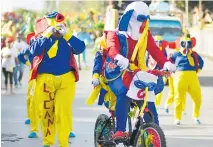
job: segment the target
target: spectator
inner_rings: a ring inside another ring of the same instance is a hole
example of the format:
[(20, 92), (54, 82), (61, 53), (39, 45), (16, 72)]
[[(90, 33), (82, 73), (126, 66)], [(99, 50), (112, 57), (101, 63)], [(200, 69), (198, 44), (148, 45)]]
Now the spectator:
[(199, 13), (199, 9), (196, 5), (193, 10), (193, 26), (199, 25), (198, 24), (200, 18)]
[(203, 16), (205, 24), (211, 24), (212, 23), (212, 19), (208, 9), (206, 9), (204, 13), (204, 16)]
[(5, 94), (8, 94), (8, 77), (10, 81), (10, 94), (13, 94), (13, 71), (15, 66), (15, 62), (17, 62), (17, 60), (15, 60), (16, 54), (16, 53), (12, 47), (12, 45), (13, 39), (11, 38), (7, 38), (5, 42), (6, 43), (6, 47), (3, 48), (1, 52), (2, 62), (2, 70), (4, 75), (5, 81), (5, 87), (6, 89)]
[[(19, 84), (21, 86), (22, 84), (22, 80), (24, 69), (24, 64), (18, 61), (15, 66), (14, 71), (14, 76), (15, 86), (17, 89)], [(17, 40), (14, 43), (13, 47), (17, 54), (23, 49), (28, 47), (28, 46), (25, 42), (21, 40), (21, 35), (19, 32), (16, 36)], [(18, 75), (19, 72), (19, 77)]]
[(7, 46), (5, 44), (5, 39), (7, 38), (3, 37), (1, 39), (1, 49)]

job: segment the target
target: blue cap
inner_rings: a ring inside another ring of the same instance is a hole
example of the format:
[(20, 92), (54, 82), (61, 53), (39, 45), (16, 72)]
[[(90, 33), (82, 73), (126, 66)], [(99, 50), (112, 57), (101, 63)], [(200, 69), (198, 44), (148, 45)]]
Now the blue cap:
[(54, 11), (52, 12), (46, 16), (48, 17), (46, 18), (56, 18), (56, 17), (58, 13), (59, 12)]

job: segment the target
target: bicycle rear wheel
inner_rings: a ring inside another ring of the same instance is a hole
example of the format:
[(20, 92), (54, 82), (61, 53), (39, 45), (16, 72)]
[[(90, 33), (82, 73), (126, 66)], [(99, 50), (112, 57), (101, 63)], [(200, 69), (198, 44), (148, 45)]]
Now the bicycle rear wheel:
[[(104, 114), (100, 114), (97, 119), (95, 124), (94, 135), (94, 143), (95, 147), (115, 147), (117, 146), (113, 144), (109, 144), (109, 142), (110, 142), (114, 131), (115, 125), (115, 123), (111, 121), (109, 117), (108, 116)], [(108, 141), (108, 145), (107, 143)]]
[(134, 146), (132, 147), (167, 147), (166, 143), (166, 139), (164, 133), (160, 127), (154, 123), (148, 123), (143, 125), (143, 129), (139, 130), (139, 131), (135, 139)]

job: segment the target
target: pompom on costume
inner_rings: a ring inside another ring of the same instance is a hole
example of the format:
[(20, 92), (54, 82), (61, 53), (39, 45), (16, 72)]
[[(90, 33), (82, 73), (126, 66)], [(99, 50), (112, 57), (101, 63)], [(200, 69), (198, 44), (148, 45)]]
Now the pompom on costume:
[(183, 100), (186, 96), (187, 91), (189, 93), (192, 99), (194, 104), (193, 115), (194, 119), (197, 124), (200, 124), (199, 115), (200, 117), (200, 111), (202, 99), (201, 93), (201, 89), (199, 81), (197, 74), (203, 67), (204, 63), (200, 55), (199, 55), (194, 51), (192, 51), (192, 49), (195, 45), (196, 41), (192, 41), (196, 39), (186, 38), (188, 37), (182, 37), (180, 41), (180, 51), (173, 54), (170, 59), (173, 63), (174, 62), (177, 67), (177, 71), (176, 71), (174, 79), (175, 97), (174, 99), (175, 103), (175, 123), (180, 125), (180, 121), (182, 117)]
[[(113, 137), (115, 139), (118, 137), (124, 137), (125, 135), (127, 117), (128, 113), (128, 109), (130, 104), (130, 99), (126, 95), (128, 89), (128, 85), (131, 81), (132, 76), (127, 73), (122, 71), (129, 66), (129, 62), (135, 64), (141, 70), (146, 70), (146, 63), (145, 54), (147, 50), (150, 54), (157, 62), (162, 69), (164, 67), (172, 69), (175, 66), (170, 62), (167, 59), (164, 55), (156, 45), (154, 40), (149, 29), (149, 10), (148, 6), (144, 3), (140, 1), (141, 2), (134, 2), (128, 5), (124, 13), (119, 22), (118, 29), (117, 31), (112, 31), (108, 32), (106, 36), (106, 40), (107, 48), (108, 52), (105, 65), (104, 73), (107, 80), (110, 88), (116, 96), (116, 117), (117, 123), (116, 132)], [(116, 59), (118, 61), (116, 65), (115, 63)]]
[(48, 147), (55, 143), (56, 127), (58, 131), (59, 146), (64, 147), (68, 147), (68, 138), (69, 134), (72, 129), (72, 103), (74, 98), (75, 90), (75, 84), (79, 79), (78, 70), (74, 55), (75, 54), (77, 55), (81, 53), (85, 50), (85, 46), (84, 42), (80, 40), (67, 31), (64, 23), (64, 16), (58, 12), (54, 12), (49, 14), (43, 18), (37, 21), (36, 26), (36, 33), (41, 34), (41, 36), (34, 41), (30, 47), (30, 52), (33, 56), (33, 64), (32, 71), (31, 80), (35, 80), (36, 84), (35, 85), (34, 92), (36, 96), (36, 101), (38, 105), (41, 122), (43, 138), (43, 146)]

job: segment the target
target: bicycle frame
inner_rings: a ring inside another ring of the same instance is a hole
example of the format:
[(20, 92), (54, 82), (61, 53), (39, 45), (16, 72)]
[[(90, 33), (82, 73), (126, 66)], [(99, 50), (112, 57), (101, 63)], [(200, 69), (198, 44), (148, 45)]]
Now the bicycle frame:
[[(129, 145), (133, 145), (135, 140), (136, 135), (137, 135), (139, 130), (141, 130), (141, 126), (142, 127), (144, 123), (142, 118), (142, 114), (144, 114), (144, 111), (147, 105), (148, 101), (148, 88), (146, 88), (145, 91), (146, 91), (146, 95), (145, 96), (143, 105), (142, 105), (137, 118), (137, 122), (135, 123), (135, 127), (131, 135), (130, 136)], [(132, 123), (131, 122), (131, 118), (127, 118), (130, 119), (130, 121), (128, 121), (128, 123)]]

